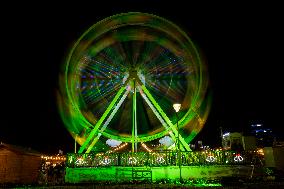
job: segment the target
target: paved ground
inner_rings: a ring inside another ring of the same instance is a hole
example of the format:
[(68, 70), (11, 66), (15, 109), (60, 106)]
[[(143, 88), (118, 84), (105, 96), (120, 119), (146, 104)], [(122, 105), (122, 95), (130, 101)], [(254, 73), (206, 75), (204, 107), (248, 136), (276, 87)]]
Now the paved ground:
[(198, 189), (202, 188), (219, 189), (268, 189), (284, 189), (284, 182), (261, 182), (259, 183), (237, 183), (226, 186), (200, 186), (196, 185), (194, 186), (186, 185), (164, 184), (130, 184), (132, 185), (126, 184), (104, 185), (85, 184), (77, 185), (72, 185), (50, 186), (26, 186), (2, 187), (5, 188), (13, 188), (22, 189), (26, 188), (39, 189), (134, 189), (138, 188), (153, 189), (160, 189), (169, 188), (173, 189), (182, 188), (194, 188)]

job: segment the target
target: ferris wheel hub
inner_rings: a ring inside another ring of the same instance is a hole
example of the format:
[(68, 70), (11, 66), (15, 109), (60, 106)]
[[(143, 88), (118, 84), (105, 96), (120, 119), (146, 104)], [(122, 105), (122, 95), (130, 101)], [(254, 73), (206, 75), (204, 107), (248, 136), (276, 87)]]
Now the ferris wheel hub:
[(125, 75), (123, 81), (123, 83), (129, 83), (131, 81), (132, 85), (134, 83), (136, 83), (140, 85), (145, 85), (145, 78), (144, 74), (142, 74), (141, 70), (138, 70), (138, 68), (132, 67), (131, 67)]
[(137, 70), (136, 68), (130, 68), (129, 73), (130, 80), (131, 79), (135, 80), (133, 79), (138, 79)]

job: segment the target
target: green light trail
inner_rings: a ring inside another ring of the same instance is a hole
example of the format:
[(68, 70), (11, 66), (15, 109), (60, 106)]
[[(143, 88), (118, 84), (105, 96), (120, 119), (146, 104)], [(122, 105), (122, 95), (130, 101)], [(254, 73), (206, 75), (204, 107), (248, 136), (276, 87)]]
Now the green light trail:
[(133, 104), (132, 109), (132, 152), (136, 152), (137, 148), (137, 144), (135, 149), (135, 146), (137, 134), (137, 127), (136, 112), (136, 92), (135, 83), (135, 79), (131, 82), (133, 82), (133, 99), (132, 106)]
[[(161, 123), (163, 127), (165, 127), (166, 130), (169, 130), (170, 129), (166, 123), (157, 111), (153, 105), (147, 97), (142, 91), (141, 87), (139, 85), (138, 87), (141, 95), (146, 102), (149, 106), (158, 119)], [(176, 144), (177, 141), (175, 135), (174, 136), (173, 132), (170, 131), (169, 134), (173, 141), (175, 141)], [(182, 150), (184, 150), (183, 146), (181, 146)]]
[(153, 104), (159, 112), (160, 114), (164, 119), (176, 136), (178, 136), (183, 146), (186, 150), (191, 151), (191, 150), (185, 140), (180, 135), (179, 136), (177, 131), (176, 129), (173, 125), (170, 120), (167, 116), (163, 111), (161, 108), (150, 93), (144, 85), (141, 86), (142, 89)]
[(91, 140), (94, 136), (100, 126), (105, 119), (108, 114), (110, 113), (111, 109), (112, 109), (126, 87), (124, 85), (118, 92), (102, 116), (98, 121), (93, 129), (82, 146), (80, 148), (78, 152), (78, 153), (82, 153), (85, 149), (88, 144), (89, 144)]
[(125, 92), (124, 94), (112, 112), (105, 123), (104, 124), (100, 130), (99, 128), (99, 132), (97, 136), (93, 141), (89, 147), (88, 148), (86, 152), (87, 153), (89, 153), (100, 137), (101, 136), (101, 132), (102, 134), (106, 128), (116, 113), (127, 96), (130, 90), (130, 88), (128, 88)]

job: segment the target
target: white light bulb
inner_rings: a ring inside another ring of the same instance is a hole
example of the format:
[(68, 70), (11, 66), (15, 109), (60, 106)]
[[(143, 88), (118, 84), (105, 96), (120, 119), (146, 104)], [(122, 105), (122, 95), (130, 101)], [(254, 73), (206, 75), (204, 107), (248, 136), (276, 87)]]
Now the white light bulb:
[(179, 111), (181, 107), (181, 104), (177, 103), (175, 103), (174, 105), (173, 103), (173, 108), (174, 108), (176, 112), (180, 112)]

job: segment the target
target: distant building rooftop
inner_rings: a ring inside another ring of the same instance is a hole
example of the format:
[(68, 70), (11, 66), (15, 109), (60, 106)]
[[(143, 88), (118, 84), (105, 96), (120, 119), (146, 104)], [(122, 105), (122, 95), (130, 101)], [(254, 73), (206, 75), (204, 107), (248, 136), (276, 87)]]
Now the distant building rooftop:
[(1, 142), (0, 145), (0, 150), (4, 148), (19, 154), (27, 154), (32, 155), (41, 156), (41, 153), (37, 151), (33, 150), (32, 149), (28, 147), (24, 147), (10, 144), (8, 144)]

